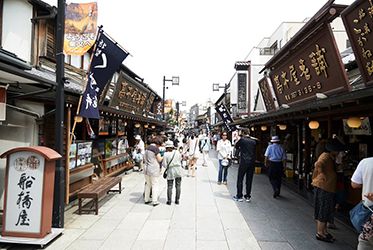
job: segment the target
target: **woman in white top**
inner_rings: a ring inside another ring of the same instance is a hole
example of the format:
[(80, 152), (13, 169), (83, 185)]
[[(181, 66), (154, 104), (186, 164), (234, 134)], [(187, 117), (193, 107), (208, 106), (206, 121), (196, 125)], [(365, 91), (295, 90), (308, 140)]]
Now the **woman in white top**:
[(217, 143), (217, 148), (219, 164), (218, 183), (219, 186), (222, 183), (226, 185), (227, 184), (228, 166), (223, 166), (222, 163), (222, 159), (231, 160), (232, 148), (231, 142), (227, 139), (227, 132), (223, 132), (222, 135), (222, 139), (220, 139)]
[(192, 134), (188, 142), (189, 158), (188, 172), (188, 176), (190, 176), (190, 170), (192, 173), (191, 177), (195, 177), (195, 165), (197, 161), (198, 157), (197, 158), (198, 146), (198, 138), (193, 134)]

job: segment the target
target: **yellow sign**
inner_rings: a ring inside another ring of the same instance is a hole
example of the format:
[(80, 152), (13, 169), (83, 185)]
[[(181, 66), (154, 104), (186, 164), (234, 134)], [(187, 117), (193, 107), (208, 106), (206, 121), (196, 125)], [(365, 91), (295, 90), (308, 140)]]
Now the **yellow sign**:
[(65, 25), (64, 46), (64, 50), (65, 54), (70, 55), (82, 55), (88, 51), (92, 46), (95, 43), (97, 27), (97, 5), (96, 1), (91, 3), (71, 3), (66, 6), (65, 17)]

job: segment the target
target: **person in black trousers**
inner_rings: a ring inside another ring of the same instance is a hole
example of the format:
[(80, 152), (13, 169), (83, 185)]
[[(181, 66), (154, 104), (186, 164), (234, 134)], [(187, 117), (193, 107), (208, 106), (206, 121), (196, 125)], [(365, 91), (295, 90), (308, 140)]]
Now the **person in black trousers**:
[(268, 176), (274, 192), (273, 194), (273, 198), (277, 198), (280, 194), (281, 189), (282, 177), (286, 163), (286, 155), (285, 151), (281, 145), (279, 143), (280, 141), (278, 136), (272, 136), (271, 141), (269, 141), (273, 144), (268, 145), (264, 157), (265, 155), (265, 164), (269, 169)]
[[(233, 198), (234, 200), (242, 202), (244, 197), (247, 202), (251, 202), (251, 192), (253, 176), (254, 172), (254, 168), (256, 149), (256, 142), (255, 138), (249, 136), (249, 130), (241, 130), (241, 138), (236, 142), (235, 147), (240, 153), (240, 157), (238, 173), (237, 180), (237, 194)], [(243, 180), (246, 175), (246, 195), (243, 196)]]

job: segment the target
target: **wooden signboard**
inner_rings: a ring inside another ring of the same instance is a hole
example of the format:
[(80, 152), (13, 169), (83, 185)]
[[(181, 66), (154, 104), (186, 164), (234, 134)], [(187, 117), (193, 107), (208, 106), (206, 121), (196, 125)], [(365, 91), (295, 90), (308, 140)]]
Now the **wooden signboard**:
[(317, 34), (310, 38), (284, 61), (272, 67), (270, 76), (273, 87), (279, 106), (283, 104), (289, 105), (316, 98), (315, 93), (322, 93), (329, 95), (340, 92), (348, 91), (348, 79), (334, 38), (329, 24), (325, 24), (323, 28), (318, 31)]
[(55, 161), (62, 156), (50, 148), (39, 146), (33, 147), (21, 147), (12, 149), (1, 155), (1, 158), (7, 157), (5, 184), (3, 225), (1, 235), (6, 236), (19, 237), (42, 238), (51, 232), (54, 184), (55, 168)]
[(362, 77), (367, 85), (373, 85), (373, 0), (357, 0), (341, 13), (341, 16), (343, 21), (355, 55), (356, 61), (359, 67)]
[(262, 94), (263, 100), (267, 111), (270, 111), (275, 110), (275, 106), (274, 99), (271, 92), (269, 82), (268, 84), (268, 79), (269, 78), (265, 77), (258, 82), (260, 90)]

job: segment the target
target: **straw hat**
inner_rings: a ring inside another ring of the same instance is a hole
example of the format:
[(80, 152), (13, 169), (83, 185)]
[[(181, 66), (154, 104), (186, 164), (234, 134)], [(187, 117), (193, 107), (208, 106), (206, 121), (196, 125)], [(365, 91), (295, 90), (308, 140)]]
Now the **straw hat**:
[(271, 140), (269, 141), (272, 143), (280, 142), (280, 140), (278, 136), (272, 136)]

